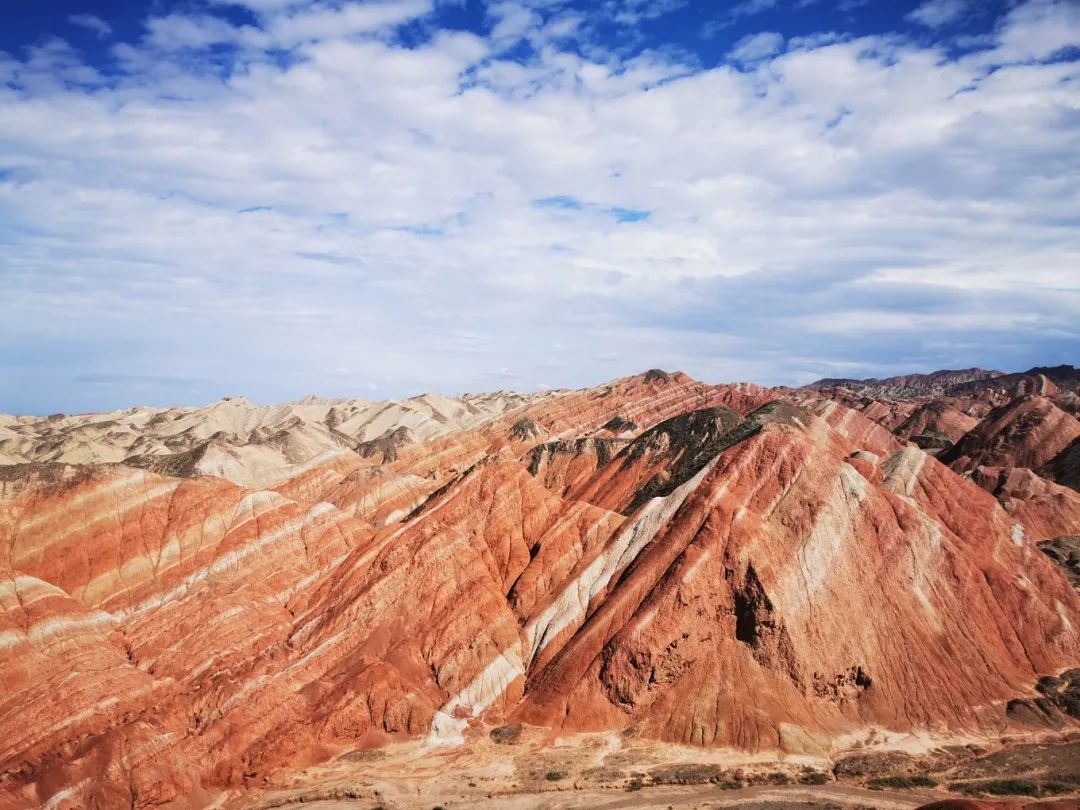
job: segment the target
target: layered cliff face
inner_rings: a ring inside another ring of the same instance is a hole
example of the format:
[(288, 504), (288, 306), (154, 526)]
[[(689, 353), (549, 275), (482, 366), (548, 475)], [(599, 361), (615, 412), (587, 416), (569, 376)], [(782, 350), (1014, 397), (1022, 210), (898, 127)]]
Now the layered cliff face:
[(0, 674), (5, 687), (0, 713), (5, 733), (0, 751), (5, 787), (31, 804), (48, 799), (52, 789), (84, 784), (83, 801), (151, 803), (197, 790), (207, 772), (226, 779), (243, 764), (208, 752), (229, 741), (231, 703), (241, 699), (243, 687), (273, 664), (266, 661), (289, 640), (297, 604), (312, 585), (371, 539), (364, 529), (330, 505), (303, 506), (273, 493), (248, 491), (214, 477), (185, 481), (118, 466), (89, 468), (49, 465), (6, 468), (0, 491), (0, 590), (4, 606)]
[[(897, 452), (867, 477), (843, 459), (855, 449), (813, 421), (806, 429), (772, 424), (716, 457), (667, 508), (674, 512), (600, 604), (588, 606), (589, 619), (547, 666), (533, 675), (519, 716), (526, 721), (588, 729), (635, 725), (644, 733), (687, 743), (821, 750), (829, 738), (869, 721), (892, 727), (924, 727), (940, 721), (955, 726), (978, 726), (980, 709), (1009, 691), (1024, 691), (1034, 672), (1076, 655), (1075, 602), (1068, 587), (987, 493), (962, 480), (916, 448)], [(1042, 626), (1038, 639), (1020, 628)]]
[(911, 440), (927, 449), (934, 449), (940, 443), (941, 449), (945, 449), (961, 439), (964, 435), (978, 425), (979, 419), (944, 402), (932, 401), (921, 406), (893, 431), (899, 436)]
[(1080, 435), (1080, 422), (1044, 397), (1026, 394), (996, 409), (941, 456), (942, 460), (960, 472), (967, 472), (978, 466), (1022, 467), (1035, 469), (1053, 460)]
[[(323, 430), (351, 438), (336, 451), (312, 455), (267, 489), (233, 483), (166, 452), (148, 452), (125, 464), (22, 464), (0, 468), (0, 801), (3, 806), (153, 806), (181, 799), (195, 807), (347, 750), (413, 738), (432, 746), (467, 744), (494, 724), (521, 723), (560, 733), (614, 729), (681, 744), (822, 754), (867, 729), (978, 735), (1018, 726), (1005, 710), (1008, 700), (1029, 695), (1040, 678), (1080, 664), (1080, 598), (1038, 542), (1080, 530), (1077, 494), (1026, 467), (980, 464), (966, 477), (871, 418), (818, 392), (769, 391), (753, 385), (714, 386), (656, 371), (596, 388), (528, 397), (505, 395), (425, 404), (437, 430), (398, 405), (363, 409), (363, 443), (349, 420), (361, 418), (339, 403), (290, 406), (316, 409)], [(998, 414), (971, 429), (1002, 458), (1042, 465), (1061, 454), (1066, 430), (1007, 430)], [(252, 437), (271, 417), (246, 415), (233, 403), (230, 426)], [(269, 435), (278, 453), (313, 428), (303, 420)], [(19, 447), (38, 446), (24, 419)], [(184, 423), (191, 437), (222, 427)], [(126, 436), (107, 445), (143, 446)]]
[(844, 403), (893, 432), (899, 438), (930, 453), (996, 496), (1006, 511), (1043, 539), (1075, 532), (1077, 503), (1077, 473), (1080, 443), (1079, 372), (1071, 366), (1057, 366), (1010, 374), (973, 370), (916, 375), (885, 380), (825, 380), (793, 394), (796, 399), (820, 402), (824, 397)]

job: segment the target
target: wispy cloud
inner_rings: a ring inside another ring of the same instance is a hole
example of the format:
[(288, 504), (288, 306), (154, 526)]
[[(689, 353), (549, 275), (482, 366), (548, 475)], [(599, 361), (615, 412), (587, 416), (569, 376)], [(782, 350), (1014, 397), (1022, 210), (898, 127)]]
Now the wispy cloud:
[(730, 14), (734, 17), (739, 17), (752, 16), (772, 9), (778, 5), (779, 0), (743, 0), (731, 7)]
[(954, 23), (963, 17), (968, 10), (968, 0), (927, 0), (907, 15), (907, 19), (911, 20), (925, 26), (936, 29)]
[(112, 33), (112, 26), (100, 17), (90, 14), (83, 13), (69, 16), (68, 21), (74, 25), (87, 29), (102, 38), (109, 37)]
[(719, 36), (725, 30), (737, 24), (753, 22), (755, 18), (768, 12), (774, 12), (773, 17), (774, 21), (782, 13), (788, 15), (818, 6), (823, 0), (742, 0), (738, 3), (723, 5), (715, 12), (715, 16), (704, 24), (699, 33), (703, 38), (710, 39)]
[(776, 32), (761, 32), (756, 34), (748, 35), (739, 40), (731, 50), (728, 55), (731, 60), (742, 63), (756, 62), (776, 54), (782, 49), (784, 42), (784, 37)]

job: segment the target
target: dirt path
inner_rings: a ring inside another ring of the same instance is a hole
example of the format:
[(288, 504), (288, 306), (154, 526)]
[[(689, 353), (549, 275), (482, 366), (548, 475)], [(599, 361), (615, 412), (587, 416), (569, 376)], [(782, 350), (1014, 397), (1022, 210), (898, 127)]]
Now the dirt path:
[[(599, 810), (628, 810), (638, 808), (757, 808), (761, 810), (788, 810), (835, 807), (845, 809), (864, 808), (876, 810), (909, 810), (940, 798), (942, 794), (874, 791), (841, 785), (819, 786), (760, 786), (728, 791), (722, 791), (711, 785), (680, 787), (654, 787), (632, 792), (590, 791), (568, 791), (557, 794), (547, 793), (496, 798), (484, 801), (483, 807), (504, 810), (561, 810), (565, 808), (595, 808)], [(458, 805), (446, 805), (447, 810)]]
[(661, 808), (705, 810), (713, 808), (746, 808), (750, 810), (822, 810), (909, 810), (943, 797), (935, 792), (880, 792), (842, 785), (816, 786), (760, 786), (730, 791), (722, 791), (711, 785), (676, 787), (651, 787), (632, 792), (575, 790), (521, 794), (480, 799), (474, 798), (438, 799), (432, 796), (422, 801), (416, 798), (392, 800), (387, 797), (385, 805), (376, 805), (369, 799), (328, 800), (280, 805), (291, 810), (351, 810), (381, 806), (389, 810), (431, 810), (434, 806), (452, 810), (479, 808), (486, 810), (565, 810), (571, 808), (588, 808), (592, 810), (641, 810), (645, 808)]

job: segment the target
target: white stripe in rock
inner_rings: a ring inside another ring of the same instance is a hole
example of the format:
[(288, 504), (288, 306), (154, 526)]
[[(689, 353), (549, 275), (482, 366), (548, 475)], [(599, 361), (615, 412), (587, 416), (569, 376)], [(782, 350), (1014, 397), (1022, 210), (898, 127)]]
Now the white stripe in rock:
[(89, 784), (90, 781), (88, 777), (54, 794), (47, 802), (42, 805), (42, 810), (55, 810), (61, 806), (66, 801), (74, 801), (83, 791)]
[(1013, 523), (1011, 530), (1011, 537), (1013, 542), (1016, 546), (1021, 547), (1024, 545), (1025, 535), (1024, 527), (1018, 523)]
[(472, 717), (478, 716), (503, 694), (513, 681), (524, 675), (524, 665), (517, 650), (511, 649), (502, 652), (481, 671), (478, 676), (448, 702), (434, 716), (428, 739), (428, 745), (461, 745), (464, 741), (462, 733), (467, 725), (467, 718), (457, 716), (463, 713)]
[(612, 579), (634, 561), (640, 553), (654, 538), (660, 529), (682, 505), (691, 491), (695, 489), (716, 463), (716, 458), (693, 477), (667, 496), (650, 500), (640, 511), (635, 519), (572, 581), (566, 586), (555, 600), (525, 628), (529, 646), (529, 664), (565, 628), (585, 615), (593, 598), (609, 584)]
[(920, 449), (910, 446), (888, 458), (885, 464), (885, 487), (895, 494), (910, 498), (923, 468), (928, 458), (927, 454)]
[[(717, 456), (692, 478), (665, 497), (651, 499), (638, 513), (637, 517), (571, 582), (567, 585), (553, 603), (526, 627), (530, 665), (541, 650), (566, 627), (584, 617), (592, 600), (620, 572), (632, 563), (717, 463)], [(428, 739), (428, 745), (458, 745), (464, 743), (463, 732), (468, 723), (468, 717), (477, 717), (502, 695), (515, 679), (524, 675), (526, 666), (515, 649), (502, 652), (486, 666), (472, 682), (443, 706), (434, 716)]]
[(867, 495), (867, 482), (853, 467), (841, 463), (838, 477), (831, 483), (826, 497), (796, 555), (796, 564), (788, 567), (781, 583), (780, 592), (786, 594), (792, 615), (799, 616), (807, 615), (813, 600), (834, 571), (834, 563), (841, 555), (845, 542), (852, 535), (861, 506)]

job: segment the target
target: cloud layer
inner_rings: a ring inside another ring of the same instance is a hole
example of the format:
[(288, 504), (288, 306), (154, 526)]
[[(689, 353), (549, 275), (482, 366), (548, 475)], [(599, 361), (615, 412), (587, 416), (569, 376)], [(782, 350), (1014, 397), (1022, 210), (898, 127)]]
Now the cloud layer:
[[(93, 409), (145, 402), (200, 402), (233, 392), (269, 400), (304, 394), (369, 395), (586, 384), (652, 366), (680, 367), (703, 378), (798, 383), (818, 377), (980, 364), (1011, 368), (1080, 357), (1080, 96), (1075, 47), (1080, 41), (1080, 6), (1040, 0), (1018, 4), (977, 44), (836, 33), (789, 39), (766, 31), (737, 45), (728, 62), (706, 67), (680, 49), (628, 52), (595, 35), (600, 20), (550, 0), (492, 2), (481, 30), (448, 30), (430, 0), (340, 4), (247, 0), (247, 22), (208, 4), (202, 12), (148, 18), (141, 40), (113, 43), (109, 62), (93, 63), (59, 38), (0, 60), (0, 375), (6, 376), (0, 410)], [(655, 10), (649, 3), (598, 5), (605, 25), (635, 25)], [(74, 22), (106, 38), (110, 30), (87, 19)]]

